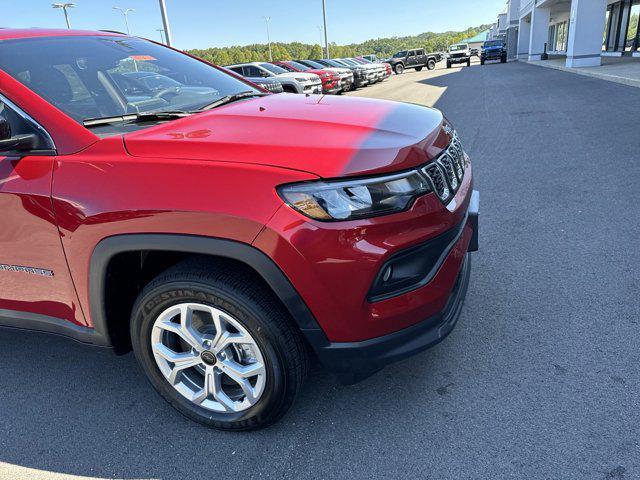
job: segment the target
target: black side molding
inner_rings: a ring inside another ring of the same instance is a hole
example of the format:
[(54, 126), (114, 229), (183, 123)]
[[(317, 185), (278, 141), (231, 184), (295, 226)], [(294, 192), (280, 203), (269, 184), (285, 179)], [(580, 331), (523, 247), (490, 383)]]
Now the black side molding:
[(297, 324), (303, 332), (313, 332), (318, 336), (324, 337), (324, 334), (310, 310), (283, 272), (269, 257), (251, 245), (235, 241), (190, 235), (160, 234), (126, 234), (106, 238), (99, 243), (94, 250), (91, 258), (89, 284), (91, 318), (96, 332), (100, 336), (110, 340), (105, 303), (105, 287), (108, 266), (113, 257), (121, 253), (139, 251), (167, 251), (216, 256), (237, 260), (254, 269), (266, 282), (288, 310)]
[(94, 329), (77, 325), (65, 320), (48, 316), (11, 310), (0, 309), (0, 327), (14, 329), (53, 334), (69, 338), (82, 343), (105, 347), (108, 346), (106, 339), (101, 337)]

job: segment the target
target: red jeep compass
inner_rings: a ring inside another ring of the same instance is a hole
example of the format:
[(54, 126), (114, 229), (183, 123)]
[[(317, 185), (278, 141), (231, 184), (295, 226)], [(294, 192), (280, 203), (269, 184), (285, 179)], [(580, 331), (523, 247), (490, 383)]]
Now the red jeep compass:
[(132, 349), (153, 386), (171, 404), (191, 419), (220, 429), (254, 429), (275, 422), (287, 411), (303, 384), (310, 354), (345, 382), (355, 382), (391, 363), (438, 343), (455, 327), (470, 277), (469, 252), (477, 249), (478, 195), (472, 190), (472, 170), (457, 134), (439, 111), (410, 104), (329, 96), (274, 95), (205, 62), (153, 42), (112, 33), (0, 29), (0, 326), (56, 333), (122, 353)]

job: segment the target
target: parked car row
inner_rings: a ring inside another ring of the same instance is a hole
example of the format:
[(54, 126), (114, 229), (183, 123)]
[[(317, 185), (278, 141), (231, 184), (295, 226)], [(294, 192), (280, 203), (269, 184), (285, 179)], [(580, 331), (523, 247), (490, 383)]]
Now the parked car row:
[(275, 93), (285, 92), (303, 94), (337, 94), (380, 82), (388, 78), (393, 73), (389, 64), (369, 60), (362, 57), (351, 58), (300, 60), (292, 60), (272, 62), (251, 62), (227, 66), (226, 68)]

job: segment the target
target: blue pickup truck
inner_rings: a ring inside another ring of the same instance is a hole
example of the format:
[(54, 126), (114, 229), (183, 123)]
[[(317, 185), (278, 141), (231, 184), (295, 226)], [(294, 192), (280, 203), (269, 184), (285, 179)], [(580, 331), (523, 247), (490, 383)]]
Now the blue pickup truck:
[(506, 63), (507, 59), (507, 54), (506, 45), (503, 40), (489, 40), (484, 42), (481, 53), (480, 59), (481, 65), (484, 65), (486, 61), (498, 60), (502, 63)]

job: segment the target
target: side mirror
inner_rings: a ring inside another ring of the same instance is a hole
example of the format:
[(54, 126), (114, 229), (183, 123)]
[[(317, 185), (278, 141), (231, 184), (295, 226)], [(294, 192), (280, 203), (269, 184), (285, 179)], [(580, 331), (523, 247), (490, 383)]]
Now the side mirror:
[(10, 124), (6, 118), (0, 115), (0, 152), (8, 152), (28, 150), (34, 149), (37, 143), (37, 138), (34, 134), (12, 136), (12, 133)]

